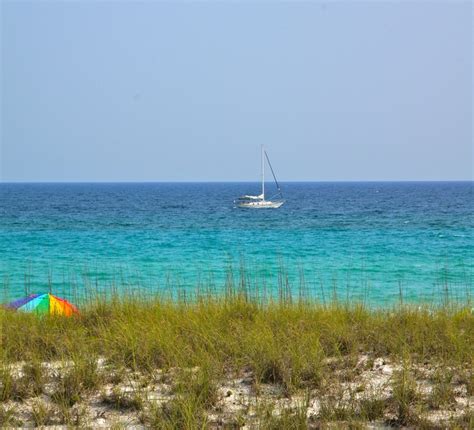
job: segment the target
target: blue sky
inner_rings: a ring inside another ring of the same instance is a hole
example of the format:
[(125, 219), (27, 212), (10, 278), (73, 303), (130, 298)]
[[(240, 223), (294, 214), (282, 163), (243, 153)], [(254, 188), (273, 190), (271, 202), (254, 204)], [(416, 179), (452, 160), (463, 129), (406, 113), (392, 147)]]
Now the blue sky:
[(265, 144), (281, 180), (472, 180), (473, 163), (472, 3), (467, 1), (409, 2), (280, 2), (262, 1), (178, 2), (8, 1), (1, 2), (1, 179), (8, 181), (215, 181), (259, 180), (259, 144)]

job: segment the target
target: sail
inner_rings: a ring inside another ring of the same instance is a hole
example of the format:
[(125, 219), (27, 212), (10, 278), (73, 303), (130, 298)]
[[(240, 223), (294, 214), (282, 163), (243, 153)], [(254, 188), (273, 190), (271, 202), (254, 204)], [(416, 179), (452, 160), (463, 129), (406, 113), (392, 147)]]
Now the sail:
[(268, 155), (266, 151), (264, 151), (264, 153), (274, 179), (278, 192), (278, 193), (282, 198), (282, 194), (280, 186), (278, 182), (272, 166), (269, 159)]

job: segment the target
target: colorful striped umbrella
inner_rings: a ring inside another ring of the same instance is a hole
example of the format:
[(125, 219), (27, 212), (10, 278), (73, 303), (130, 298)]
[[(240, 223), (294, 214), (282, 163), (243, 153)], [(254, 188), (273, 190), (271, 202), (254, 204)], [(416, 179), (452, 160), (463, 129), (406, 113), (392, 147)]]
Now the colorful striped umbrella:
[(74, 314), (78, 314), (79, 312), (77, 308), (66, 300), (53, 295), (49, 293), (44, 294), (34, 294), (27, 297), (16, 300), (6, 305), (7, 308), (28, 312), (33, 312), (43, 314), (70, 316)]

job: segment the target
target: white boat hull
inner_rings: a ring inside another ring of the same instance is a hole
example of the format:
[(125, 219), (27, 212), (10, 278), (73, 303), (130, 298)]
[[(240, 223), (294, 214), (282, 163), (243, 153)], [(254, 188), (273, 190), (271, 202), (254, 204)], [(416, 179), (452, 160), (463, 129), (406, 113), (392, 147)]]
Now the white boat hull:
[(253, 201), (239, 202), (237, 203), (237, 207), (242, 208), (263, 209), (270, 208), (278, 208), (283, 205), (284, 201), (268, 201), (264, 200), (266, 201)]

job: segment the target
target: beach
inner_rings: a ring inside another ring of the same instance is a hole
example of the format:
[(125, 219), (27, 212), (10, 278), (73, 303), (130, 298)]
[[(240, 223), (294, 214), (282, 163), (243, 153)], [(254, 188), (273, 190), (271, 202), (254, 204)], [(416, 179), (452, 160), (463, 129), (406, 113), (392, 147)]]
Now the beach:
[(381, 310), (335, 303), (324, 305), (308, 301), (260, 303), (247, 299), (240, 291), (218, 298), (202, 297), (193, 302), (134, 299), (115, 297), (113, 301), (96, 300), (83, 307), (81, 315), (71, 318), (51, 317), (0, 310), (3, 346), (0, 385), (2, 426), (10, 427), (37, 426), (95, 428), (219, 429), (336, 428), (472, 428), (474, 399), (474, 315), (471, 309), (453, 306), (431, 308), (402, 306)]
[(0, 428), (169, 430), (474, 429), (474, 207), (472, 37), (472, 2), (464, 1), (108, 1), (90, 0), (74, 1), (0, 0)]
[(474, 333), (472, 266), (472, 183), (286, 183), (289, 198), (278, 211), (255, 211), (236, 208), (231, 199), (250, 184), (0, 184), (2, 199), (0, 233), (2, 237), (2, 290), (4, 303), (27, 295), (48, 292), (71, 301), (80, 311), (69, 317), (0, 309), (2, 340), (0, 424), (7, 427), (154, 428), (172, 429), (221, 428), (265, 429), (290, 428), (472, 428)]

